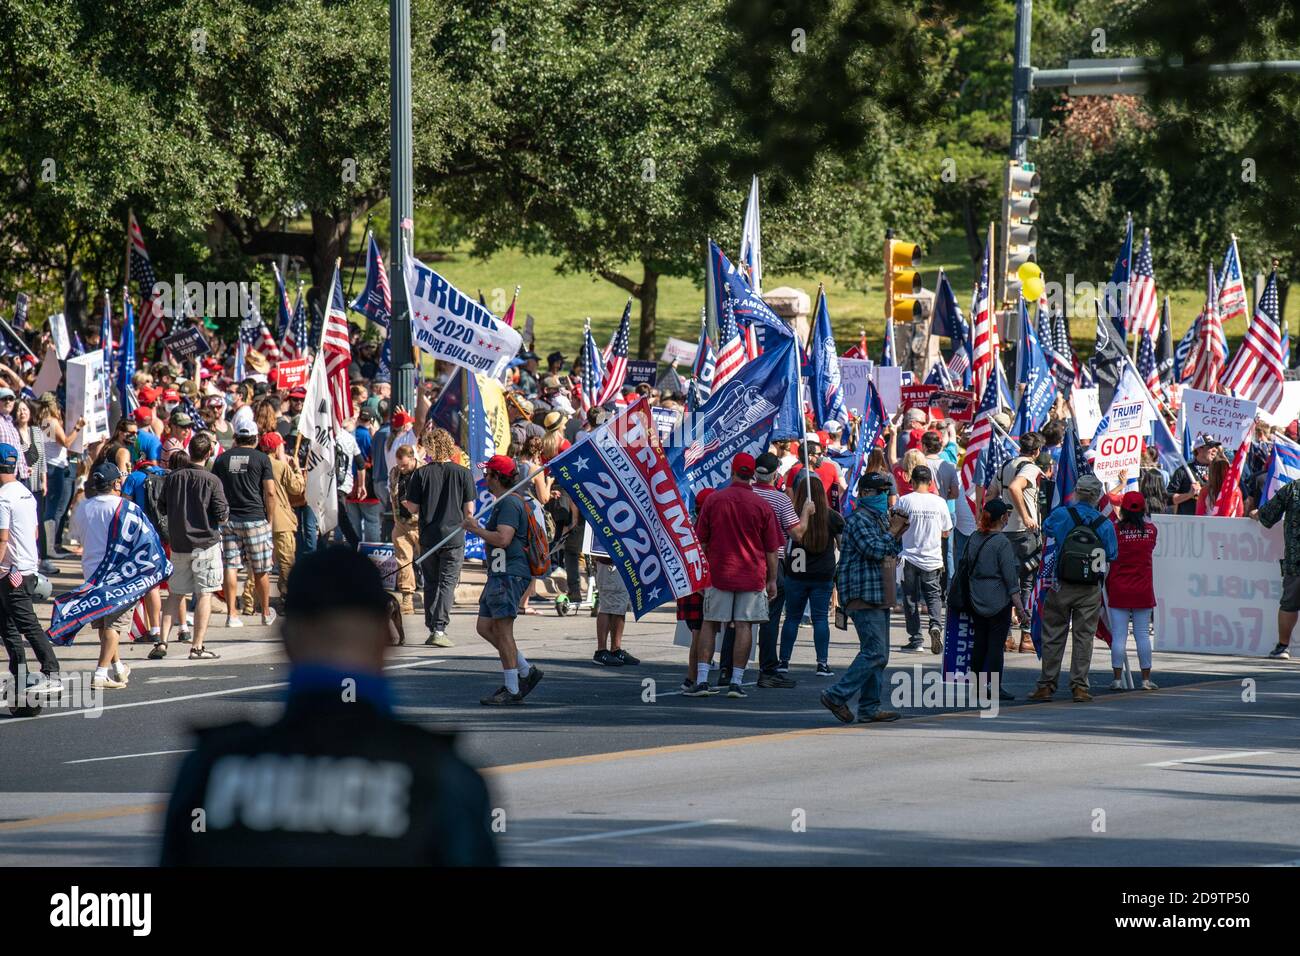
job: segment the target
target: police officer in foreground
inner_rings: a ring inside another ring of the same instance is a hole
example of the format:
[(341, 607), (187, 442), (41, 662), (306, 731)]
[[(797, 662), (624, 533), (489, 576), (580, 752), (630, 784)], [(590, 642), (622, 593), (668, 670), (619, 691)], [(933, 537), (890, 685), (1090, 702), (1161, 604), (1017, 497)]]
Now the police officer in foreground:
[(483, 779), (454, 752), (452, 738), (400, 722), (392, 715), (391, 691), (382, 670), (389, 633), (387, 595), (374, 564), (347, 548), (331, 547), (302, 556), (291, 573), (281, 634), (291, 663), (287, 705), (282, 716), (270, 726), (237, 723), (200, 732), (196, 750), (183, 762), (167, 813), (162, 852), (162, 865), (295, 865), (300, 866), (495, 865), (498, 861), (490, 826), (491, 806)]

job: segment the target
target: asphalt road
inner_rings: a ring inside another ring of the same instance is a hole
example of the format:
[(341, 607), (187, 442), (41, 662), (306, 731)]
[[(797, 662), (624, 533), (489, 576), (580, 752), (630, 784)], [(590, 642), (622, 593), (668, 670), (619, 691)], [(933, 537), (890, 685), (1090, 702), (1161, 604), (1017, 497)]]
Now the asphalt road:
[[(1099, 644), (1094, 660), (1093, 704), (1015, 702), (988, 718), (971, 709), (908, 707), (896, 725), (839, 726), (816, 700), (827, 681), (811, 675), (810, 630), (801, 630), (791, 690), (751, 690), (748, 700), (682, 698), (678, 692), (686, 651), (671, 645), (672, 617), (660, 612), (628, 627), (627, 647), (644, 659), (639, 667), (606, 670), (591, 664), (593, 622), (587, 617), (523, 617), (518, 627), (524, 649), (547, 675), (523, 708), (485, 709), (476, 700), (499, 684), (499, 668), (474, 633), (468, 607), (453, 619), (454, 648), (395, 647), (389, 669), (400, 714), (423, 725), (459, 731), (463, 752), (488, 773), (495, 802), (505, 811), (504, 856), (512, 864), (1028, 864), (1195, 865), (1300, 863), (1300, 837), (1284, 821), (1300, 798), (1300, 760), (1291, 720), (1300, 715), (1300, 671), (1285, 662), (1183, 655), (1157, 657), (1158, 692), (1109, 692), (1108, 655)], [(209, 639), (223, 660), (139, 662), (127, 690), (109, 692), (100, 716), (52, 709), (33, 719), (0, 718), (0, 865), (148, 865), (156, 859), (159, 811), (194, 727), (240, 719), (270, 721), (278, 711), (287, 670), (271, 634), (258, 626), (212, 631)], [(1021, 698), (1032, 688), (1037, 667), (1031, 655), (1011, 655), (1006, 685)], [(904, 637), (896, 621), (891, 673), (936, 668), (938, 657), (898, 651)], [(857, 648), (846, 633), (833, 631), (832, 664), (841, 672)], [(61, 654), (69, 667), (86, 666), (93, 648), (75, 645)], [(148, 647), (131, 647), (126, 656), (135, 663)]]

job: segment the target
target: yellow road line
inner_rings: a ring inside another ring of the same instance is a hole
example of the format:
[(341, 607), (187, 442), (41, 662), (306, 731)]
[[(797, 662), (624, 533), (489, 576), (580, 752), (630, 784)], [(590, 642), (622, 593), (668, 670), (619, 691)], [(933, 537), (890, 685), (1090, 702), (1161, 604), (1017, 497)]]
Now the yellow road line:
[(103, 808), (95, 810), (74, 811), (42, 817), (38, 817), (14, 821), (0, 822), (0, 832), (23, 830), (56, 825), (133, 816), (162, 812), (165, 808), (165, 804), (149, 804), (132, 806)]

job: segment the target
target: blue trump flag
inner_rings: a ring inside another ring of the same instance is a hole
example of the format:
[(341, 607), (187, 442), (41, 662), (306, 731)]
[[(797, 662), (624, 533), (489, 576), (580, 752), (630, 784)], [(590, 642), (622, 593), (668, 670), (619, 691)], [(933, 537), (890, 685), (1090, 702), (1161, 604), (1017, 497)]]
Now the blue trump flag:
[(865, 415), (860, 425), (854, 458), (849, 469), (846, 489), (840, 511), (846, 516), (851, 513), (856, 501), (857, 484), (865, 469), (867, 460), (888, 423), (888, 417), (884, 409), (882, 400), (873, 383), (867, 381), (867, 393), (864, 403)]
[(125, 302), (125, 317), (122, 330), (118, 359), (116, 363), (117, 388), (123, 416), (132, 414), (137, 406), (132, 380), (136, 370), (135, 349), (134, 316), (132, 306), (128, 298)]
[(730, 463), (736, 454), (746, 452), (756, 457), (764, 452), (778, 431), (782, 412), (789, 414), (790, 399), (794, 397), (797, 417), (798, 371), (795, 341), (792, 337), (747, 363), (711, 395), (694, 414), (687, 416), (674, 432), (665, 453), (682, 494), (688, 505), (693, 507), (694, 496), (701, 489), (721, 486), (730, 480)]
[(706, 304), (707, 328), (712, 339), (715, 335), (723, 310), (728, 289), (732, 297), (736, 322), (742, 327), (754, 325), (759, 346), (763, 350), (774, 348), (781, 340), (794, 338), (793, 328), (772, 311), (765, 301), (751, 287), (743, 275), (729, 260), (714, 241), (710, 239), (706, 270)]
[(1020, 298), (1021, 335), (1020, 356), (1017, 372), (1017, 382), (1024, 387), (1010, 434), (1017, 436), (1024, 435), (1037, 430), (1045, 424), (1056, 396), (1056, 381), (1052, 368), (1039, 342), (1034, 326), (1029, 320), (1025, 300)]
[(1104, 309), (1119, 337), (1120, 343), (1126, 343), (1127, 333), (1127, 314), (1130, 307), (1128, 296), (1133, 254), (1133, 224), (1131, 216), (1127, 218), (1125, 239), (1115, 262), (1110, 282), (1104, 290)]
[(812, 343), (809, 358), (809, 384), (813, 414), (818, 428), (824, 427), (826, 423), (833, 420), (847, 426), (849, 420), (841, 385), (837, 348), (833, 336), (827, 305), (827, 300), (823, 289), (819, 295), (812, 334)]
[(1053, 490), (1051, 504), (1053, 509), (1067, 502), (1071, 497), (1080, 474), (1080, 467), (1077, 435), (1072, 418), (1067, 423), (1066, 430), (1062, 440), (1061, 450)]
[(96, 570), (82, 586), (55, 599), (52, 619), (48, 634), (53, 644), (70, 645), (78, 630), (86, 624), (131, 607), (156, 586), (171, 576), (173, 568), (165, 554), (158, 534), (140, 507), (124, 497), (119, 502), (109, 527), (105, 554)]

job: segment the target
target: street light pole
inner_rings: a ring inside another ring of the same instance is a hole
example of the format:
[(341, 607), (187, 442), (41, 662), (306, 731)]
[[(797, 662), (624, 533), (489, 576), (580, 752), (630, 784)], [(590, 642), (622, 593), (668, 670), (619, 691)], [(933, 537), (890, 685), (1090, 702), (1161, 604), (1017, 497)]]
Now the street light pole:
[(412, 349), (412, 326), (403, 271), (403, 249), (414, 253), (412, 235), (413, 199), (410, 38), (410, 0), (390, 0), (390, 148), (391, 180), (390, 191), (391, 213), (389, 244), (392, 266), (390, 283), (392, 307), (391, 323), (393, 374), (393, 404), (415, 410), (415, 368)]
[(1017, 0), (1015, 26), (1014, 64), (1010, 151), (1010, 160), (1023, 163), (1027, 158), (1028, 122), (1028, 104), (1033, 70), (1031, 60), (1032, 0)]

